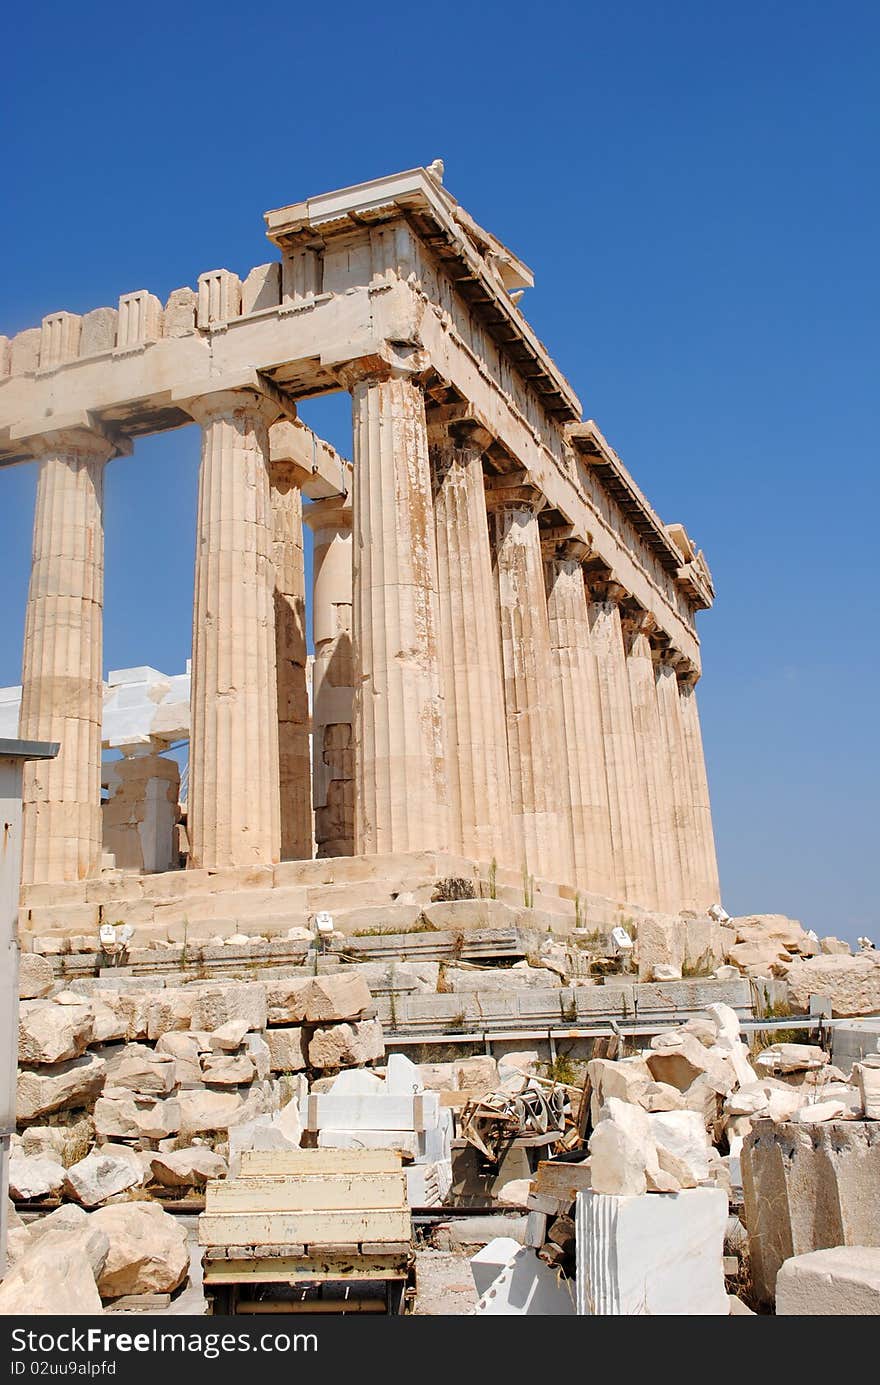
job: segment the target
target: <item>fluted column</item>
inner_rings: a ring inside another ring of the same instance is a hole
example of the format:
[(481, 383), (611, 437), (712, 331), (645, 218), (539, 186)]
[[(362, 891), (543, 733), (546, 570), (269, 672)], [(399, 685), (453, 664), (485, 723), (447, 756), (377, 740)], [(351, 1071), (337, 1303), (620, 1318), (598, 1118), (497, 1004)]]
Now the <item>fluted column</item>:
[(696, 687), (697, 675), (689, 674), (679, 680), (678, 688), (684, 752), (690, 780), (695, 824), (695, 852), (697, 871), (695, 892), (698, 907), (705, 908), (720, 901), (720, 889), (708, 783), (697, 702)]
[(673, 803), (675, 849), (678, 858), (680, 889), (678, 908), (692, 910), (698, 907), (698, 883), (699, 867), (696, 844), (696, 827), (691, 786), (684, 745), (684, 734), (676, 668), (677, 656), (671, 651), (661, 651), (656, 658), (656, 692), (662, 739)]
[(678, 912), (681, 889), (675, 834), (674, 803), (661, 729), (652, 653), (649, 636), (655, 625), (651, 615), (640, 611), (624, 620), (624, 632), (639, 782), (648, 827), (645, 856), (650, 852), (653, 868), (654, 896), (646, 902), (651, 906), (668, 913)]
[(569, 540), (559, 544), (554, 543), (545, 563), (553, 681), (556, 697), (567, 789), (566, 824), (570, 833), (575, 882), (580, 889), (612, 897), (616, 895), (598, 677), (592, 648), (582, 561), (588, 546), (580, 541)]
[(437, 569), (432, 492), (423, 392), (415, 379), (376, 362), (345, 366), (339, 375), (352, 393), (354, 457), (353, 536), (356, 762), (356, 851), (365, 854), (448, 849), (450, 838), (437, 603)]
[(268, 458), (268, 426), (278, 415), (277, 405), (258, 393), (235, 391), (209, 396), (187, 407), (202, 425), (202, 457), (199, 484), (194, 605), (188, 819), (192, 867), (240, 867), (277, 862), (280, 856), (280, 796), (275, 624), (275, 572)]
[(306, 667), (305, 586), (303, 540), (303, 511), (298, 469), (283, 461), (270, 463), (270, 492), (272, 516), (272, 547), (275, 576), (274, 595), (279, 754), (281, 858), (285, 860), (312, 859), (313, 840), (309, 730), (309, 710)]
[(619, 601), (625, 592), (615, 582), (597, 585), (589, 610), (593, 647), (596, 655), (604, 742), (612, 844), (618, 898), (648, 907), (653, 894), (653, 863), (646, 848), (648, 826), (640, 782)]
[(19, 734), (23, 739), (61, 742), (57, 759), (26, 762), (23, 773), (23, 883), (82, 879), (99, 872), (102, 847), (101, 794), (102, 648), (104, 554), (103, 523), (103, 468), (115, 449), (101, 435), (81, 430), (46, 435), (40, 442), (31, 570), (25, 629)]
[(333, 497), (309, 504), (302, 516), (313, 532), (313, 628), (315, 652), (313, 670), (312, 707), (313, 795), (317, 856), (324, 857), (355, 854), (354, 707), (354, 676), (352, 641), (352, 507), (348, 497)]
[(559, 718), (551, 674), (550, 637), (538, 516), (543, 497), (532, 485), (509, 485), (502, 476), (487, 493), (495, 559), (501, 639), (513, 819), (523, 866), (528, 872), (555, 881), (570, 881), (573, 874), (570, 840), (561, 809), (564, 799), (562, 757)]
[(429, 430), (435, 489), (434, 503), (437, 541), (440, 628), (447, 731), (447, 758), (453, 847), (465, 855), (514, 867), (518, 866), (513, 831), (498, 617), (488, 532), (482, 454), (490, 436), (478, 429), (464, 428), (452, 436), (444, 426)]

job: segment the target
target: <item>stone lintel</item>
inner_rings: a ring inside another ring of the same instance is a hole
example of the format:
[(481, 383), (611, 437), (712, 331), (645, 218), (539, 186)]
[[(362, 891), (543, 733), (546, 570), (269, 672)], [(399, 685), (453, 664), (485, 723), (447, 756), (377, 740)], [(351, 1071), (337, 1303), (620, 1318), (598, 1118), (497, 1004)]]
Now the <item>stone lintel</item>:
[(351, 462), (339, 454), (298, 419), (284, 419), (270, 427), (270, 457), (272, 474), (281, 477), (285, 468), (289, 479), (314, 501), (321, 501), (329, 498), (351, 496), (352, 472)]

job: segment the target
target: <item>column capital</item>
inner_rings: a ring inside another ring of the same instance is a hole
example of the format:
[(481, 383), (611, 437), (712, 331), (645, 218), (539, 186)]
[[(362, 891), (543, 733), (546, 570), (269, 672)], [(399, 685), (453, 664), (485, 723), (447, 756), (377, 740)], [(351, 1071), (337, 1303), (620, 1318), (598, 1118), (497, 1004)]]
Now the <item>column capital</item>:
[(181, 404), (197, 423), (204, 425), (218, 418), (229, 417), (240, 411), (255, 414), (267, 428), (296, 407), (282, 400), (274, 389), (264, 391), (257, 387), (222, 387), (191, 398)]
[(616, 579), (613, 573), (599, 574), (588, 574), (586, 579), (590, 598), (592, 602), (621, 605), (629, 594), (627, 588)]
[(429, 360), (427, 353), (419, 347), (383, 342), (377, 351), (344, 362), (325, 362), (344, 388), (350, 391), (362, 384), (380, 383), (393, 379), (411, 379), (418, 381), (428, 368)]
[(313, 532), (323, 528), (336, 528), (340, 530), (351, 530), (353, 521), (353, 508), (351, 495), (339, 495), (325, 498), (303, 506), (303, 522), (308, 525)]
[(541, 491), (529, 479), (528, 474), (523, 468), (509, 474), (487, 477), (485, 484), (486, 502), (488, 510), (519, 509), (529, 509), (536, 514), (545, 507), (547, 501)]
[(643, 635), (649, 639), (658, 628), (657, 621), (651, 613), (641, 608), (631, 608), (621, 612), (621, 622), (625, 632), (632, 636)]
[(572, 526), (559, 526), (545, 531), (541, 536), (542, 550), (545, 561), (561, 565), (582, 564), (591, 552), (590, 540), (572, 536)]
[(450, 404), (432, 404), (427, 413), (429, 443), (440, 445), (447, 439), (455, 446), (485, 452), (495, 439), (494, 434), (477, 408), (467, 400)]
[(116, 456), (131, 455), (133, 448), (129, 439), (116, 438), (92, 421), (84, 419), (65, 421), (59, 419), (48, 421), (46, 428), (39, 433), (30, 435), (26, 441), (27, 450), (36, 459), (59, 454), (75, 455), (85, 460), (105, 462)]

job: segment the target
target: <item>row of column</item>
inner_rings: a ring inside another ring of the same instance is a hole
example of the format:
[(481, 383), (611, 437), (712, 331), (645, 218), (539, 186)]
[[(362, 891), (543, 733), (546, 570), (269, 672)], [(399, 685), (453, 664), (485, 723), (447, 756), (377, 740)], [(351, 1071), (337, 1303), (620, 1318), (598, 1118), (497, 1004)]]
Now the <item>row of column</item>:
[(354, 850), (364, 853), (448, 849), (612, 897), (672, 912), (718, 901), (717, 870), (694, 689), (656, 639), (649, 617), (629, 610), (624, 590), (609, 581), (586, 584), (586, 545), (553, 536), (542, 541), (540, 494), (522, 476), (484, 480), (482, 455), (490, 439), (475, 426), (429, 426), (418, 381), (373, 370), (349, 375), (354, 420), (353, 609), (356, 763)]
[[(628, 613), (621, 588), (584, 584), (585, 545), (540, 531), (541, 496), (522, 475), (484, 480), (482, 457), (490, 437), (471, 424), (428, 427), (420, 383), (374, 363), (355, 363), (340, 374), (354, 401), (354, 511), (335, 499), (307, 507), (315, 541), (313, 773), (309, 771), (301, 495), (294, 474), (269, 461), (268, 431), (278, 405), (255, 390), (222, 393), (191, 404), (203, 433), (198, 509), (193, 639), (189, 823), (192, 864), (218, 868), (309, 857), (312, 850), (312, 780), (319, 855), (449, 849), (601, 894), (670, 911), (713, 903), (719, 892), (695, 691), (656, 642), (648, 618)], [(113, 448), (96, 433), (47, 435), (39, 467), (33, 562), (25, 644), (21, 735), (62, 741), (59, 759), (29, 766), (25, 787), (25, 880), (74, 879), (97, 872), (101, 847), (100, 770), (103, 467)]]

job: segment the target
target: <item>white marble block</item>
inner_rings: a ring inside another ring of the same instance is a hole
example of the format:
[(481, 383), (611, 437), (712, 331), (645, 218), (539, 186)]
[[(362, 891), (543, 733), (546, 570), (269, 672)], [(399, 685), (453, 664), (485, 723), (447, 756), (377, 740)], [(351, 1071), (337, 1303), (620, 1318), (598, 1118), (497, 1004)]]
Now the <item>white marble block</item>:
[(729, 1315), (723, 1272), (723, 1243), (729, 1203), (725, 1192), (717, 1188), (693, 1188), (676, 1194), (606, 1195), (588, 1191), (578, 1192), (576, 1209), (577, 1267), (577, 1315), (653, 1316), (676, 1315)]

